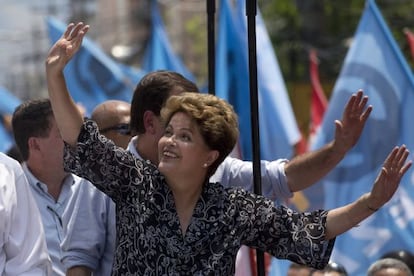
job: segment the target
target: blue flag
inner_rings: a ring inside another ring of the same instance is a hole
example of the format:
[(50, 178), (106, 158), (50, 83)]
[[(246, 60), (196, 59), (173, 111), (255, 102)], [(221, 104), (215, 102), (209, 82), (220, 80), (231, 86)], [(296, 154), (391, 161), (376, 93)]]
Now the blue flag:
[(177, 72), (181, 74), (188, 79), (194, 82), (195, 80), (194, 76), (190, 73), (180, 59), (174, 52), (169, 41), (156, 0), (151, 0), (151, 20), (152, 24), (151, 35), (143, 60), (142, 66), (143, 70), (149, 72), (157, 70), (169, 70)]
[[(351, 47), (348, 52), (336, 83), (320, 130), (316, 137), (313, 149), (318, 148), (334, 138), (334, 119), (341, 119), (343, 108), (350, 96), (361, 88), (369, 98), (369, 103), (373, 105), (373, 110), (357, 145), (349, 152), (341, 163), (320, 183), (324, 185), (325, 197), (325, 208), (330, 209), (347, 204), (357, 199), (364, 193), (369, 192), (385, 158), (395, 145), (406, 144), (409, 149), (414, 150), (414, 129), (412, 123), (414, 116), (414, 80), (410, 69), (374, 1), (368, 0), (354, 37)], [(365, 275), (369, 265), (388, 251), (399, 249), (414, 250), (414, 192), (413, 173), (411, 169), (403, 179), (397, 192), (389, 202), (359, 226), (338, 237), (336, 243), (332, 260), (342, 264), (347, 268), (349, 275)]]
[(216, 65), (216, 81), (215, 94), (231, 103), (239, 117), (240, 143), (241, 156), (245, 159), (252, 159), (252, 149), (251, 126), (250, 111), (249, 88), (249, 74), (247, 66), (248, 62), (247, 57), (247, 46), (240, 43), (243, 39), (241, 37), (241, 30), (237, 30), (235, 19), (232, 9), (227, 0), (220, 1), (217, 46), (215, 67)]
[[(88, 38), (84, 38), (83, 43), (81, 48), (68, 64), (65, 68), (64, 72), (68, 88), (74, 100), (82, 104), (86, 110), (88, 116), (96, 105), (108, 99), (116, 99), (130, 102), (133, 90), (136, 84), (118, 63), (113, 60), (108, 56), (104, 52), (101, 48)], [(58, 40), (66, 29), (65, 24), (53, 18), (48, 18), (47, 22), (49, 33), (49, 37), (52, 44)]]
[(145, 71), (138, 68), (132, 67), (131, 66), (120, 63), (116, 64), (118, 65), (125, 75), (127, 79), (129, 84), (133, 86), (134, 90), (139, 81), (146, 75), (146, 72)]
[[(243, 159), (252, 160), (252, 153), (251, 122), (249, 80), (247, 29), (244, 1), (237, 1), (237, 8), (233, 9), (228, 0), (222, 0), (220, 7), (216, 63), (216, 95), (228, 100), (234, 107), (239, 117), (240, 125), (240, 141)], [(259, 117), (261, 158), (271, 160), (279, 158), (290, 158), (293, 153), (293, 145), (300, 140), (300, 135), (275, 53), (259, 11), (256, 24), (257, 41), (257, 61), (259, 109)]]
[(3, 114), (8, 114), (12, 115), (13, 114), (15, 109), (21, 102), (21, 100), (5, 88), (0, 86), (0, 100), (1, 98), (0, 105), (0, 113)]
[(9, 129), (5, 126), (4, 121), (4, 116), (12, 116), (16, 107), (21, 103), (20, 99), (13, 95), (13, 94), (3, 87), (0, 87), (0, 115), (3, 117), (0, 121), (0, 152), (4, 153), (8, 151), (14, 143), (14, 139), (12, 134)]

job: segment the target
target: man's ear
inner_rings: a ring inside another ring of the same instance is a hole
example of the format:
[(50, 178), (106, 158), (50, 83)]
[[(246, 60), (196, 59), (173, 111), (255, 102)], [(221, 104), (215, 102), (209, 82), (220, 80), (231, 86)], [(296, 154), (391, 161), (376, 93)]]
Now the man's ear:
[(144, 114), (143, 118), (145, 130), (145, 132), (147, 132), (150, 134), (155, 134), (156, 132), (156, 123), (155, 121), (157, 116), (151, 111), (145, 111)]
[(28, 147), (29, 151), (32, 150), (39, 150), (40, 148), (36, 137), (30, 137), (28, 140)]

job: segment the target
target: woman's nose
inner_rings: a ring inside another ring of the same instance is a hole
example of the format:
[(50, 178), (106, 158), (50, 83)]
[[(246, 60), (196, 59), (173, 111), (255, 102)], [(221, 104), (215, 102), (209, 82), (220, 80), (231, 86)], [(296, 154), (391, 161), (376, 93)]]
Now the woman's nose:
[(170, 135), (172, 136), (168, 137), (167, 141), (170, 145), (175, 146), (176, 146), (175, 136), (174, 135)]

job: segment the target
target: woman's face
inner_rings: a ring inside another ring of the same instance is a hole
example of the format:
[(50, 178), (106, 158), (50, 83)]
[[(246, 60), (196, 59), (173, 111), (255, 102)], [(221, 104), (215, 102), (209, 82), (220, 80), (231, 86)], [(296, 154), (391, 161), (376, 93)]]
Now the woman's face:
[(207, 172), (208, 166), (212, 164), (218, 156), (218, 152), (214, 150), (210, 150), (200, 132), (198, 127), (191, 117), (182, 112), (175, 113), (166, 127), (164, 135), (160, 139), (158, 144), (159, 156), (159, 170), (168, 178), (172, 176), (197, 177), (205, 177)]

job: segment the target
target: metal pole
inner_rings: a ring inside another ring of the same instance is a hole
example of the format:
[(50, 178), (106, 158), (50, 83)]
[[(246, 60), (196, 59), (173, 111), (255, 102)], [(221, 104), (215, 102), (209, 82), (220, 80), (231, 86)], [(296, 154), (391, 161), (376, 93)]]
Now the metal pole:
[(215, 8), (215, 0), (207, 0), (207, 24), (208, 46), (208, 92), (211, 94), (215, 94)]
[[(262, 194), (260, 159), (260, 145), (258, 109), (258, 94), (257, 71), (257, 60), (256, 37), (256, 24), (257, 4), (257, 0), (246, 0), (246, 10), (248, 34), (249, 68), (249, 78), (251, 110), (252, 139), (253, 143), (253, 168), (254, 190), (255, 194)], [(257, 271), (257, 276), (265, 276), (264, 252), (256, 249)]]

